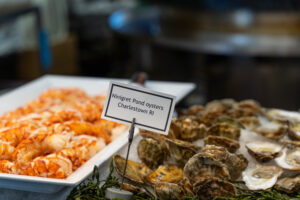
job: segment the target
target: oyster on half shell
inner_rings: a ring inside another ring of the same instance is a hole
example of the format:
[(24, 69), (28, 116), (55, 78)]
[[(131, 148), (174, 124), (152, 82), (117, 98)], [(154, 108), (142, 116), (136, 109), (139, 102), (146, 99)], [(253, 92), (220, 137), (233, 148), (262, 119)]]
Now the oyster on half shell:
[(300, 175), (299, 175), (295, 177), (288, 177), (282, 178), (278, 180), (275, 186), (277, 189), (288, 193), (299, 192), (300, 192)]
[[(152, 171), (151, 169), (146, 166), (146, 165), (129, 160), (128, 161), (125, 175), (124, 177), (139, 184), (144, 184), (144, 177), (151, 173)], [(122, 157), (118, 155), (115, 155), (113, 158), (113, 162), (116, 170), (118, 174), (122, 176), (125, 165), (125, 159)]]
[(287, 146), (289, 147), (285, 147), (282, 151), (282, 155), (276, 158), (275, 161), (277, 164), (278, 165), (284, 169), (289, 170), (296, 171), (300, 170), (300, 147), (292, 146)]
[(290, 129), (288, 125), (289, 124), (280, 124), (273, 121), (270, 121), (258, 127), (252, 129), (252, 131), (253, 131), (258, 134), (264, 137), (276, 140), (278, 140), (282, 138), (288, 133)]
[(279, 156), (281, 149), (282, 151), (282, 146), (276, 143), (271, 142), (267, 142), (258, 141), (254, 142), (251, 142), (246, 144), (246, 147), (250, 155), (254, 157), (257, 161), (262, 162), (267, 162), (274, 159), (275, 157)]
[(243, 179), (243, 180), (248, 188), (248, 189), (253, 190), (264, 190), (272, 187), (274, 186), (277, 180), (279, 176), (280, 177), (283, 172), (284, 171), (280, 168), (275, 166), (265, 166), (257, 165), (257, 166), (249, 168), (242, 173)]

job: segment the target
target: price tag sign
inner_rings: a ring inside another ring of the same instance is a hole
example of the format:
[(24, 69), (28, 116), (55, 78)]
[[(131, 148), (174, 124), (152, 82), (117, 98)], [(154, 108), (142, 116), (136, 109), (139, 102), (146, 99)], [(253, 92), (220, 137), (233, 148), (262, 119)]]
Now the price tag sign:
[(109, 89), (107, 95), (106, 102), (102, 114), (102, 118), (113, 121), (125, 124), (131, 125), (133, 117), (135, 120), (135, 125), (140, 128), (147, 130), (164, 134), (168, 134), (169, 129), (172, 116), (174, 110), (175, 102), (175, 96), (154, 91), (141, 87), (115, 82), (110, 82)]

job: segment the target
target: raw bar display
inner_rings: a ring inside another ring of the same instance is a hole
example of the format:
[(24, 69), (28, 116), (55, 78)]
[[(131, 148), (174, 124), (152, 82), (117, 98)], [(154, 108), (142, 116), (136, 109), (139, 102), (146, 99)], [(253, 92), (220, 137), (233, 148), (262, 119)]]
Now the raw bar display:
[(64, 179), (68, 176), (92, 157), (125, 130), (127, 127), (116, 123), (100, 119), (105, 99), (105, 95), (94, 96), (90, 96), (80, 89), (74, 88), (56, 88), (47, 90), (36, 99), (17, 109), (3, 114), (0, 118), (0, 172), (5, 173), (35, 176)]

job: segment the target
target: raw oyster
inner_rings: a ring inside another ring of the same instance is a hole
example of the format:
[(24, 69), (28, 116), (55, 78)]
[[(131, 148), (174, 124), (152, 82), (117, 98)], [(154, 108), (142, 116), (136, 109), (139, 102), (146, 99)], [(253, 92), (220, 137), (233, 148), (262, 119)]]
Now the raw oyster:
[(216, 197), (232, 197), (236, 195), (237, 194), (235, 186), (229, 182), (218, 178), (213, 177), (211, 178), (204, 178), (199, 180), (193, 185), (193, 189), (195, 193), (198, 197), (198, 199), (203, 200), (210, 200)]
[(284, 137), (289, 131), (289, 127), (288, 125), (284, 125), (276, 123), (272, 121), (269, 122), (264, 124), (260, 126), (253, 129), (251, 130), (258, 134), (263, 136), (267, 138), (278, 140)]
[[(144, 177), (151, 173), (152, 171), (152, 170), (143, 164), (137, 163), (133, 161), (129, 160), (128, 161), (125, 175), (125, 179), (126, 178), (137, 183), (142, 184), (144, 183)], [(122, 157), (118, 155), (115, 155), (113, 158), (114, 165), (118, 174), (122, 176), (124, 169), (125, 163), (125, 159)]]
[(289, 170), (297, 171), (300, 170), (300, 147), (292, 146), (291, 146), (284, 148), (282, 151), (282, 155), (276, 158), (275, 161), (278, 165), (284, 169)]
[(215, 100), (210, 102), (206, 104), (205, 109), (208, 111), (218, 113), (225, 113), (234, 106), (236, 102), (232, 99), (222, 99), (220, 100)]
[(246, 117), (242, 117), (238, 118), (238, 121), (244, 125), (245, 127), (250, 128), (254, 128), (260, 126), (260, 122), (258, 117), (256, 116), (244, 116)]
[(151, 173), (145, 177), (145, 181), (148, 183), (153, 184), (165, 182), (172, 183), (179, 183), (183, 178), (183, 170), (180, 168), (174, 165), (166, 166), (164, 165), (160, 165), (157, 170)]
[(156, 195), (159, 199), (166, 200), (178, 200), (182, 199), (184, 195), (184, 191), (180, 185), (173, 183), (157, 183), (156, 185), (155, 183), (154, 190)]
[(238, 150), (240, 146), (238, 142), (229, 138), (221, 136), (209, 136), (205, 138), (204, 137), (204, 141), (205, 145), (212, 145), (221, 146), (227, 149), (228, 151), (232, 153), (236, 152), (237, 148)]
[(189, 141), (193, 141), (197, 139), (203, 138), (206, 131), (206, 126), (203, 124), (198, 122), (195, 118), (191, 117), (184, 117), (182, 118), (177, 118), (179, 119), (173, 118), (172, 120), (170, 130), (171, 128), (171, 131), (177, 139)]
[(166, 138), (165, 140), (166, 140), (168, 147), (169, 152), (171, 157), (174, 158), (175, 161), (182, 166), (184, 166), (187, 161), (202, 148), (191, 143), (176, 139), (170, 139)]
[(161, 146), (156, 140), (149, 138), (144, 138), (140, 140), (140, 141), (137, 148), (138, 155), (142, 162), (152, 169), (154, 169), (161, 165), (165, 159), (165, 152), (163, 148)]
[(241, 154), (234, 154), (230, 153), (223, 147), (221, 147), (213, 145), (206, 145), (203, 149), (203, 153), (204, 153), (223, 163), (227, 166), (228, 169), (230, 174), (231, 180), (235, 180), (239, 178), (241, 174), (242, 171), (247, 168), (248, 163), (247, 159)]
[(292, 178), (286, 177), (278, 180), (275, 186), (277, 189), (288, 193), (299, 192), (300, 192), (300, 175), (297, 176)]
[(242, 173), (243, 179), (243, 180), (248, 188), (248, 189), (253, 190), (262, 190), (270, 188), (276, 183), (277, 179), (281, 176), (282, 172), (283, 172), (281, 168), (274, 166), (264, 166), (258, 165), (252, 168), (249, 168)]
[(257, 161), (262, 162), (267, 162), (273, 159), (279, 155), (282, 148), (282, 146), (278, 144), (271, 142), (265, 142), (257, 141), (255, 142), (251, 142), (246, 144), (246, 148), (248, 149), (249, 154), (253, 156)]
[(289, 121), (293, 123), (294, 124), (299, 124), (300, 122), (300, 113), (298, 112), (294, 112), (288, 111), (277, 109), (269, 109), (267, 112), (267, 116), (271, 118), (283, 121)]
[(298, 125), (294, 125), (288, 133), (289, 138), (291, 138), (293, 140), (300, 140), (300, 124), (296, 124)]
[(211, 136), (209, 135), (218, 136), (223, 136), (231, 139), (238, 140), (240, 136), (240, 129), (233, 125), (226, 123), (218, 123), (209, 128), (207, 132), (206, 131), (206, 136)]
[(188, 178), (191, 184), (192, 184), (196, 183), (198, 179), (205, 178), (216, 177), (221, 179), (224, 180), (228, 180), (230, 179), (230, 175), (226, 165), (216, 159), (205, 153), (200, 153), (196, 154), (191, 158), (189, 160), (186, 164), (184, 168), (184, 176)]

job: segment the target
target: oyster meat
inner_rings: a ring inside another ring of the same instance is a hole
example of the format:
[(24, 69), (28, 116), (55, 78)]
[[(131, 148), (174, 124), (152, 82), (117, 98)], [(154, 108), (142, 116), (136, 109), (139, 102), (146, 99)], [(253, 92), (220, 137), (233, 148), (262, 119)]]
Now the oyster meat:
[(172, 183), (179, 183), (183, 178), (183, 170), (180, 168), (174, 165), (167, 166), (163, 165), (162, 165), (158, 167), (159, 168), (145, 177), (145, 181), (148, 183), (153, 184), (165, 182)]
[(234, 154), (230, 153), (223, 147), (221, 147), (213, 145), (206, 145), (203, 149), (203, 153), (204, 153), (223, 163), (227, 166), (227, 170), (228, 169), (230, 174), (231, 180), (235, 180), (239, 178), (241, 174), (242, 171), (247, 167), (248, 163), (247, 159), (241, 154)]
[(170, 155), (179, 165), (184, 166), (187, 161), (202, 148), (189, 142), (184, 141), (176, 139), (170, 139), (166, 138), (165, 140), (166, 140), (168, 147), (168, 148)]
[(287, 177), (279, 179), (276, 184), (275, 187), (279, 190), (289, 193), (300, 192), (300, 175), (298, 175), (298, 176), (290, 178), (291, 177)]
[(226, 148), (229, 152), (233, 153), (236, 152), (237, 148), (238, 150), (240, 146), (238, 142), (232, 139), (226, 137), (220, 136), (213, 136), (211, 135), (205, 138), (204, 139), (204, 144), (207, 145), (213, 145), (220, 146)]
[(253, 156), (257, 161), (262, 162), (267, 162), (272, 160), (279, 155), (282, 149), (282, 146), (276, 143), (270, 142), (262, 142), (258, 141), (256, 142), (251, 142), (246, 144), (246, 148), (248, 149), (249, 154)]
[[(137, 183), (142, 184), (144, 183), (144, 177), (151, 173), (152, 171), (152, 170), (143, 164), (128, 160), (125, 176), (124, 177), (128, 179)], [(116, 170), (118, 174), (122, 176), (123, 174), (124, 169), (125, 165), (125, 159), (122, 157), (118, 155), (115, 155), (113, 158), (113, 162)]]
[(189, 160), (186, 164), (184, 168), (184, 176), (187, 177), (191, 184), (195, 183), (199, 180), (203, 178), (217, 177), (223, 180), (228, 180), (230, 179), (230, 175), (227, 166), (223, 163), (219, 161), (211, 156), (206, 154), (207, 153), (199, 153), (197, 154), (196, 154), (191, 158)]
[(156, 140), (149, 138), (144, 138), (140, 140), (140, 141), (137, 148), (138, 155), (142, 162), (152, 169), (154, 169), (161, 165), (165, 159), (165, 152), (163, 148), (161, 146)]
[(232, 197), (236, 195), (237, 194), (235, 186), (229, 182), (224, 180), (219, 179), (219, 178), (212, 177), (210, 178), (205, 178), (201, 179), (198, 181), (193, 185), (193, 189), (195, 193), (198, 197), (198, 199), (203, 200), (210, 200), (215, 198), (216, 197)]
[(300, 147), (292, 146), (288, 146), (282, 150), (282, 155), (276, 158), (275, 161), (277, 164), (278, 165), (284, 169), (289, 170), (296, 171), (300, 170)]
[(184, 195), (184, 191), (180, 185), (173, 183), (157, 183), (156, 185), (155, 183), (154, 190), (156, 195), (159, 199), (166, 200), (178, 200), (182, 199)]
[(239, 140), (240, 134), (240, 129), (237, 127), (233, 125), (226, 123), (222, 122), (224, 123), (218, 123), (209, 128), (207, 132), (206, 131), (206, 136), (211, 136), (209, 135), (217, 136), (221, 136), (229, 138), (235, 140)]
[(273, 121), (271, 121), (253, 129), (251, 130), (258, 134), (267, 138), (274, 139), (274, 140), (278, 140), (284, 137), (289, 131), (289, 126), (287, 125), (277, 123)]
[(194, 140), (203, 138), (206, 131), (206, 128), (205, 124), (201, 123), (193, 117), (182, 117), (182, 118), (175, 119), (177, 118), (172, 119), (171, 125), (170, 129), (175, 138), (182, 140), (190, 141), (194, 141)]
[(243, 180), (248, 188), (248, 189), (253, 190), (264, 190), (272, 187), (274, 186), (277, 180), (279, 176), (280, 177), (283, 172), (281, 168), (274, 166), (264, 166), (258, 165), (252, 168), (249, 168), (242, 173), (243, 179)]

